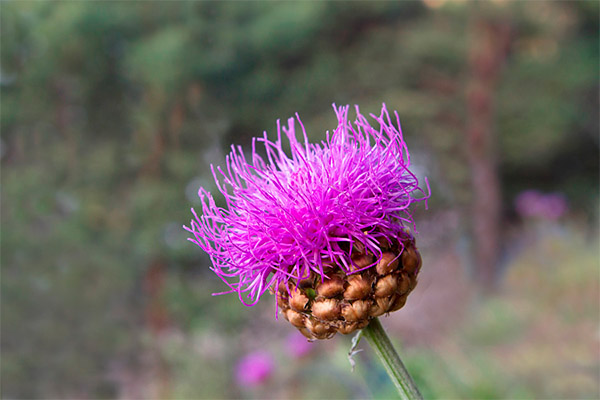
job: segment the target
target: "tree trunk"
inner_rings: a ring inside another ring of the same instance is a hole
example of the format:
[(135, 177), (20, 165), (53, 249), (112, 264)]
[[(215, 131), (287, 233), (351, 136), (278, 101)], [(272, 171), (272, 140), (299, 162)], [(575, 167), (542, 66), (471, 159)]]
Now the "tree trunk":
[(154, 344), (152, 351), (152, 357), (155, 375), (156, 391), (156, 397), (165, 399), (169, 398), (170, 390), (168, 365), (162, 354), (160, 343), (162, 335), (169, 326), (168, 313), (163, 300), (166, 277), (166, 265), (164, 261), (160, 259), (154, 259), (144, 277), (144, 289), (147, 299), (147, 303), (145, 309), (145, 316), (146, 324), (152, 336)]
[(473, 16), (470, 27), (471, 47), (469, 52), (470, 80), (467, 87), (467, 120), (466, 133), (472, 184), (472, 232), (474, 240), (475, 269), (474, 273), (476, 281), (486, 289), (493, 289), (496, 282), (497, 262), (499, 254), (501, 194), (497, 162), (497, 151), (495, 138), (493, 105), (495, 87), (505, 60), (510, 42), (511, 30), (507, 22), (488, 21), (485, 17)]

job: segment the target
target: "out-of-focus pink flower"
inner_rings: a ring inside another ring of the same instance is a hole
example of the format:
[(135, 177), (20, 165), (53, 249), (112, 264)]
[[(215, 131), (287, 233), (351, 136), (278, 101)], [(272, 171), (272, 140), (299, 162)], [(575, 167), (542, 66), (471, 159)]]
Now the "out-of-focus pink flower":
[(272, 375), (274, 368), (274, 362), (271, 356), (267, 352), (261, 351), (256, 351), (245, 356), (239, 360), (236, 366), (235, 375), (236, 381), (240, 386), (249, 387), (257, 386), (263, 383)]
[(527, 190), (520, 193), (515, 199), (515, 209), (521, 217), (530, 217), (534, 216), (538, 213), (538, 209), (539, 199), (541, 195), (538, 191), (534, 190)]
[(567, 212), (568, 208), (566, 197), (560, 193), (556, 193), (544, 194), (536, 190), (528, 190), (520, 193), (515, 200), (515, 208), (518, 214), (524, 218), (540, 218), (550, 220), (555, 220), (561, 217)]
[(297, 332), (294, 332), (287, 337), (286, 342), (286, 348), (288, 352), (292, 357), (297, 358), (301, 358), (307, 355), (311, 352), (315, 345), (314, 343), (308, 341), (306, 337)]

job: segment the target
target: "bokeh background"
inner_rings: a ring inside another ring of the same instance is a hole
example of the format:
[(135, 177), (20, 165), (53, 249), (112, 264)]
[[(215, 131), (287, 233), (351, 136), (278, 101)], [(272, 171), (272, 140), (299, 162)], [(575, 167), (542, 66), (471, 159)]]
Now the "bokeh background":
[(484, 2), (426, 0), (398, 2), (1, 2), (1, 294), (2, 398), (150, 398), (173, 399), (234, 398), (392, 398), (395, 391), (365, 342), (353, 373), (347, 358), (350, 336), (307, 345), (286, 321), (275, 319), (275, 301), (267, 296), (251, 309), (240, 304), (235, 295), (210, 296), (224, 288), (199, 248), (187, 241), (182, 225), (189, 223), (200, 185), (214, 190), (209, 164), (222, 164), (231, 144), (249, 145), (252, 136), (275, 133), (276, 121), (300, 113), (311, 140), (320, 141), (336, 122), (331, 104), (359, 104), (363, 112), (378, 112), (382, 102), (399, 112), (416, 171), (431, 182), (430, 208), (415, 211), (424, 263), (419, 285), (405, 308), (383, 320), (426, 398), (599, 398), (600, 352), (598, 209), (599, 134), (598, 129), (598, 1), (498, 1)]

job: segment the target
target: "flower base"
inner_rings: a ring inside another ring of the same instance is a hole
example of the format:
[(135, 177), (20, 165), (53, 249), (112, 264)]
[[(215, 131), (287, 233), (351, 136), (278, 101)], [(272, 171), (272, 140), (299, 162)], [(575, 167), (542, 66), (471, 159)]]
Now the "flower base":
[[(320, 274), (313, 272), (309, 277), (298, 282), (294, 279), (290, 279), (287, 284), (280, 284), (277, 290), (278, 306), (285, 318), (310, 340), (331, 338), (338, 332), (347, 334), (366, 327), (372, 319), (384, 314), (398, 310), (403, 307), (410, 292), (415, 288), (421, 265), (421, 257), (412, 237), (398, 239), (390, 243), (380, 243), (382, 254), (380, 258), (371, 253), (354, 251), (351, 256), (352, 264), (359, 272), (348, 275), (338, 266), (329, 265), (323, 274), (328, 277), (322, 281)], [(372, 264), (371, 268), (360, 270)]]

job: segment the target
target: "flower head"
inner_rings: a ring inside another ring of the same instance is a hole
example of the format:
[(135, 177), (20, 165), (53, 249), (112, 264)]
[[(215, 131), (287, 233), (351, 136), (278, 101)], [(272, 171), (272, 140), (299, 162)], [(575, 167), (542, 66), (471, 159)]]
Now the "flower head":
[(549, 220), (557, 220), (568, 211), (567, 198), (561, 193), (555, 193), (545, 194), (535, 190), (527, 190), (520, 193), (515, 200), (515, 208), (518, 214), (524, 218), (537, 218)]
[(288, 353), (294, 358), (300, 359), (304, 357), (310, 353), (314, 348), (314, 344), (310, 342), (304, 337), (297, 332), (294, 332), (287, 336), (286, 341), (286, 348)]
[(267, 380), (272, 375), (274, 368), (274, 363), (272, 358), (268, 353), (261, 351), (256, 351), (245, 356), (238, 361), (235, 372), (235, 376), (237, 383), (241, 386), (256, 386), (261, 384)]
[[(299, 117), (289, 119), (286, 126), (277, 125), (277, 138), (274, 142), (268, 139), (266, 133), (252, 141), (252, 150), (248, 160), (241, 147), (232, 147), (224, 168), (211, 166), (217, 187), (225, 199), (225, 206), (218, 205), (211, 193), (203, 188), (199, 190), (203, 215), (195, 214), (190, 226), (184, 228), (195, 236), (190, 239), (208, 253), (212, 262), (212, 270), (230, 287), (225, 293), (236, 292), (243, 303), (249, 306), (254, 305), (266, 290), (317, 275), (322, 281), (328, 278), (326, 269), (334, 263), (347, 275), (375, 267), (383, 256), (382, 243), (399, 243), (401, 253), (405, 241), (412, 238), (408, 229), (415, 229), (409, 206), (428, 197), (415, 198), (414, 194), (421, 191), (417, 178), (409, 169), (410, 157), (400, 129), (398, 116), (395, 112), (395, 126), (384, 104), (379, 116), (371, 115), (374, 126), (356, 109), (356, 120), (349, 120), (349, 106), (334, 107), (338, 120), (336, 128), (319, 143), (310, 143)], [(374, 255), (375, 261), (359, 264), (353, 262), (351, 256), (358, 251)], [(296, 121), (301, 128), (303, 141), (296, 139)], [(283, 149), (288, 144), (289, 152)]]

